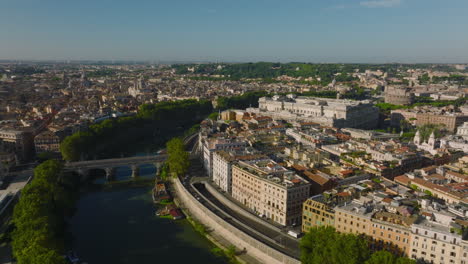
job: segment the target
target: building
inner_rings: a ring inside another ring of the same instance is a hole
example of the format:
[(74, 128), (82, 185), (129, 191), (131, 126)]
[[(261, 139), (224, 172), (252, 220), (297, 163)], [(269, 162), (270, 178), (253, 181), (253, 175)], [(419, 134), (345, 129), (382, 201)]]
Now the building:
[(413, 142), (417, 148), (428, 152), (432, 154), (432, 155), (436, 155), (438, 152), (439, 147), (440, 149), (441, 143), (440, 145), (440, 140), (436, 140), (434, 132), (432, 132), (427, 141), (423, 143), (419, 130), (415, 133), (415, 136)]
[(213, 152), (219, 150), (223, 150), (227, 151), (232, 150), (241, 150), (247, 146), (247, 142), (240, 138), (237, 138), (207, 137), (200, 136), (201, 146), (202, 151), (203, 155), (203, 160), (204, 166), (207, 171), (210, 178), (212, 178), (213, 173), (213, 169), (212, 165), (213, 161)]
[(257, 160), (267, 158), (263, 155), (242, 153), (237, 153), (233, 151), (226, 151), (222, 150), (213, 152), (213, 161), (212, 165), (213, 169), (213, 175), (212, 179), (214, 183), (218, 186), (225, 192), (232, 194), (232, 166), (233, 162), (238, 161)]
[(317, 171), (316, 173), (306, 170), (307, 171), (303, 171), (300, 175), (311, 184), (310, 191), (311, 194), (319, 194), (331, 189), (336, 185), (336, 181), (332, 179), (329, 175)]
[(302, 215), (302, 204), (309, 196), (309, 183), (300, 177), (269, 159), (249, 162), (245, 161), (239, 161), (232, 166), (232, 197), (250, 209), (255, 213), (263, 216), (283, 226), (300, 224)]
[(457, 132), (456, 134), (460, 136), (467, 137), (468, 137), (468, 122), (464, 122), (462, 125), (457, 128)]
[(343, 233), (349, 233), (370, 235), (371, 222), (372, 212), (373, 208), (372, 205), (361, 204), (354, 201), (340, 206), (336, 206), (334, 209), (335, 213), (335, 227), (336, 231)]
[(406, 88), (400, 87), (395, 87), (387, 86), (385, 89), (385, 103), (387, 103), (397, 105), (410, 105), (414, 103), (415, 98), (415, 94), (413, 93), (411, 88), (407, 87)]
[(335, 215), (333, 208), (325, 201), (325, 197), (321, 194), (308, 198), (303, 204), (302, 230), (303, 233), (309, 232), (310, 228), (324, 226), (330, 226), (335, 227), (334, 219)]
[(468, 154), (468, 138), (466, 137), (459, 136), (453, 135), (449, 135), (440, 139), (440, 145), (442, 148), (446, 148), (457, 149), (462, 151), (466, 154)]
[(18, 159), (22, 161), (30, 158), (33, 152), (34, 145), (33, 138), (33, 133), (28, 131), (18, 130), (0, 130), (0, 142), (1, 148), (5, 151), (9, 152), (13, 152), (17, 155)]
[(44, 131), (36, 136), (34, 139), (34, 144), (36, 152), (36, 154), (44, 152), (59, 152), (60, 150), (60, 137), (55, 134), (54, 132), (50, 131)]
[(412, 224), (417, 220), (417, 216), (405, 216), (389, 212), (382, 211), (380, 212), (376, 212), (372, 218), (372, 223), (370, 226), (370, 234), (375, 241), (382, 247), (395, 253), (401, 253), (408, 256), (410, 255), (411, 228)]
[[(259, 109), (249, 109), (249, 111), (256, 111), (277, 118), (284, 119), (290, 121), (298, 121), (315, 122), (323, 125), (337, 127), (372, 128), (376, 126), (378, 122), (378, 109), (369, 101), (358, 101), (339, 99), (335, 99), (308, 97), (296, 97), (293, 95), (288, 95), (288, 97), (276, 96), (270, 97), (263, 97), (259, 99)], [(364, 116), (367, 118), (362, 118)]]
[(450, 226), (426, 219), (423, 219), (411, 227), (412, 235), (410, 246), (410, 256), (415, 259), (422, 259), (429, 263), (440, 264), (450, 263), (459, 264), (464, 264), (468, 263), (468, 252), (467, 241), (463, 241), (461, 235), (451, 231)]
[(459, 112), (454, 112), (453, 110), (445, 108), (425, 107), (418, 107), (413, 109), (400, 109), (391, 111), (391, 124), (394, 126), (399, 126), (401, 121), (401, 120), (405, 120), (417, 126), (420, 126), (428, 124), (444, 125), (447, 130), (451, 132), (456, 132), (458, 127), (462, 125), (463, 123), (468, 121), (468, 117), (465, 113)]
[(457, 113), (436, 114), (430, 113), (418, 113), (416, 116), (416, 125), (421, 126), (427, 124), (435, 124), (444, 125), (446, 129), (452, 132), (456, 131), (458, 127), (468, 120), (468, 115)]

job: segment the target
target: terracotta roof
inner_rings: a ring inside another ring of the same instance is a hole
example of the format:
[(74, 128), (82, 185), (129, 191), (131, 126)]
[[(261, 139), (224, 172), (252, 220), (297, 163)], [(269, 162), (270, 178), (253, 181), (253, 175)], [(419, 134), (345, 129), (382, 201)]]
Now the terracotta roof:
[(335, 195), (344, 197), (351, 196), (351, 194), (347, 192), (342, 192), (338, 193)]
[(294, 170), (301, 171), (306, 171), (307, 169), (306, 167), (296, 164), (295, 164), (291, 166)]
[(394, 178), (394, 181), (398, 183), (400, 183), (404, 185), (408, 185), (410, 181), (410, 179), (405, 175), (400, 175), (402, 176), (398, 176)]
[(388, 198), (385, 198), (381, 201), (385, 203), (390, 203), (394, 200), (392, 198), (386, 197)]
[(448, 174), (454, 175), (452, 176), (457, 177), (465, 180), (468, 181), (468, 175), (459, 173), (458, 172), (450, 171), (445, 172)]
[(433, 170), (437, 168), (437, 166), (431, 166), (423, 168), (421, 170), (425, 171), (425, 172)]
[(316, 183), (320, 185), (323, 185), (325, 184), (330, 180), (320, 175), (316, 174), (313, 173), (309, 171), (306, 171), (302, 174), (308, 178)]

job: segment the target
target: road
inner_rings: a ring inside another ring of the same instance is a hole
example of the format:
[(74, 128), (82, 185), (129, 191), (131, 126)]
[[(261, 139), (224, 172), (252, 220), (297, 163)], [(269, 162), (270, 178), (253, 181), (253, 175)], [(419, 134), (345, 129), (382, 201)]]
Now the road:
[(207, 191), (203, 184), (199, 183), (192, 183), (192, 178), (206, 174), (199, 160), (192, 160), (192, 165), (188, 174), (188, 178), (184, 179), (183, 180), (184, 185), (191, 194), (195, 197), (208, 209), (232, 225), (249, 235), (277, 250), (297, 259), (300, 257), (300, 252), (298, 240), (292, 238), (285, 233), (276, 231), (249, 218), (233, 210), (226, 206), (214, 197), (211, 193)]

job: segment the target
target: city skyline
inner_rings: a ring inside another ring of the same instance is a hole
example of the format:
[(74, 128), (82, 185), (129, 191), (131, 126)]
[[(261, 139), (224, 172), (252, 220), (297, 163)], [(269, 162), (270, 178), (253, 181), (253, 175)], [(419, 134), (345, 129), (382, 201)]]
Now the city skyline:
[(21, 1), (6, 1), (0, 12), (2, 42), (0, 53), (0, 60), (86, 60), (167, 61), (194, 62), (299, 61), (321, 63), (468, 63), (468, 36), (461, 34), (468, 24), (464, 16), (468, 8), (468, 3), (460, 0), (454, 0), (449, 2), (413, 0), (341, 0), (308, 2), (300, 0), (286, 3), (279, 1), (179, 1), (175, 2), (151, 1), (140, 1), (136, 4), (125, 1), (101, 1), (97, 3), (89, 1), (70, 2), (52, 1)]

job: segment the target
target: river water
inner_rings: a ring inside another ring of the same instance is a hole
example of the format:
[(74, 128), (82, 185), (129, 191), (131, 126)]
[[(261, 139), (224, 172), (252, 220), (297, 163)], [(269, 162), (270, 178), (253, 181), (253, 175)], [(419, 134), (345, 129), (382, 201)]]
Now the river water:
[[(205, 237), (195, 231), (187, 220), (181, 220), (175, 221), (154, 216), (155, 209), (151, 199), (151, 187), (140, 187), (105, 191), (90, 192), (82, 194), (77, 204), (77, 211), (71, 220), (70, 227), (73, 238), (73, 247), (83, 261), (93, 264), (126, 264), (181, 263), (224, 263), (224, 261), (213, 255), (210, 250), (213, 246)], [(118, 169), (117, 174), (117, 179), (124, 179), (129, 178), (131, 172), (127, 169)], [(152, 177), (155, 169), (147, 168), (142, 168), (139, 173), (144, 177)], [(98, 178), (97, 182), (103, 180)]]

